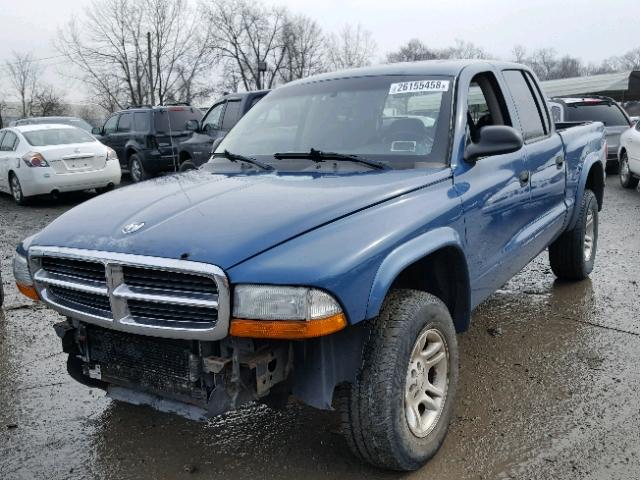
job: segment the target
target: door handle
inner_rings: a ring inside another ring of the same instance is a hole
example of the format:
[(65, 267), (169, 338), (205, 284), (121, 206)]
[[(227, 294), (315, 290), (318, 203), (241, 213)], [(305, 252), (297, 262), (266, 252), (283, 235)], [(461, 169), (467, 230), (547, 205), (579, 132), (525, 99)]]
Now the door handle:
[(555, 157), (555, 163), (558, 168), (562, 168), (562, 167), (564, 163), (564, 157), (561, 155)]
[(529, 181), (530, 176), (530, 172), (527, 170), (520, 172), (519, 179), (520, 183), (522, 186), (526, 185)]

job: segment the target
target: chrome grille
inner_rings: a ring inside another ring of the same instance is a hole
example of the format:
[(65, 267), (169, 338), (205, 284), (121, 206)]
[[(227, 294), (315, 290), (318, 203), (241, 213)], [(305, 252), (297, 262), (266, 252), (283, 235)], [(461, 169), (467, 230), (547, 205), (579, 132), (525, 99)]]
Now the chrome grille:
[(49, 273), (77, 278), (83, 280), (88, 280), (92, 281), (105, 282), (105, 265), (101, 263), (64, 259), (66, 258), (42, 257), (42, 268)]
[(147, 335), (183, 339), (217, 340), (227, 336), (229, 321), (229, 290), (226, 276), (218, 267), (196, 262), (105, 252), (49, 247), (32, 247), (29, 251), (31, 268), (36, 286), (43, 301), (62, 314), (108, 328)]

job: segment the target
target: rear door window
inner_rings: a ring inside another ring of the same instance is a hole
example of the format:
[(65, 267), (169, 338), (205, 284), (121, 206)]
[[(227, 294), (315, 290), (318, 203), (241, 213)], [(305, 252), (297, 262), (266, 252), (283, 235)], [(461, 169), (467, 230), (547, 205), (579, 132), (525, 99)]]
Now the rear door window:
[(120, 116), (120, 119), (118, 123), (117, 131), (120, 132), (128, 132), (131, 130), (132, 122), (132, 116), (134, 116), (130, 113), (125, 113)]
[(17, 145), (17, 136), (13, 132), (7, 131), (1, 142), (0, 147), (0, 151), (13, 151)]
[(135, 112), (134, 115), (134, 130), (137, 132), (147, 132), (149, 129), (149, 114), (145, 112)]
[(224, 113), (224, 117), (222, 123), (222, 130), (229, 130), (236, 124), (240, 117), (241, 109), (241, 103), (238, 99), (234, 101), (229, 101), (226, 108)]
[(629, 122), (623, 112), (617, 105), (606, 102), (581, 102), (579, 103), (567, 103), (566, 108), (566, 116), (568, 121), (598, 121), (603, 122), (605, 126), (629, 126)]
[(533, 93), (521, 70), (508, 70), (503, 72), (504, 76), (506, 82), (518, 112), (522, 134), (525, 141), (531, 140), (545, 136), (545, 125), (541, 116), (541, 108), (537, 103)]

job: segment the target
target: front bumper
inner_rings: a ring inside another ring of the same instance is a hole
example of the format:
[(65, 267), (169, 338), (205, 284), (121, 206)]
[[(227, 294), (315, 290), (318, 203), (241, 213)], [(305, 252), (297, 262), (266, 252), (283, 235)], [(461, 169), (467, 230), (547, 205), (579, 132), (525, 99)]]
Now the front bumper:
[(105, 187), (111, 184), (115, 185), (119, 185), (121, 180), (121, 170), (118, 161), (108, 161), (103, 169), (99, 170), (84, 172), (64, 173), (56, 173), (53, 168), (47, 167), (21, 168), (18, 177), (20, 181), (24, 196), (31, 196), (48, 194), (54, 191), (65, 192), (78, 191)]

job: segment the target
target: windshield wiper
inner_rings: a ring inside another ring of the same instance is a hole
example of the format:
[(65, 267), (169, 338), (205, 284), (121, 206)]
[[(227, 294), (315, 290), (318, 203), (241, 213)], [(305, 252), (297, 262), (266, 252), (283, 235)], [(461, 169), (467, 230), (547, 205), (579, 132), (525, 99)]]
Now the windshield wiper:
[(232, 162), (236, 162), (240, 161), (254, 165), (264, 170), (269, 171), (274, 170), (274, 167), (265, 163), (259, 161), (254, 158), (238, 154), (232, 153), (225, 149), (222, 153), (213, 153), (214, 157), (219, 156), (223, 157), (227, 159)]
[(386, 164), (365, 158), (358, 155), (350, 154), (345, 154), (333, 152), (325, 152), (312, 148), (311, 148), (309, 152), (287, 152), (275, 153), (274, 156), (277, 159), (309, 159), (315, 162), (320, 162), (329, 160), (348, 161), (363, 164), (376, 169), (389, 169), (390, 167)]

